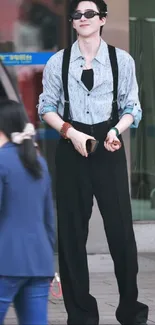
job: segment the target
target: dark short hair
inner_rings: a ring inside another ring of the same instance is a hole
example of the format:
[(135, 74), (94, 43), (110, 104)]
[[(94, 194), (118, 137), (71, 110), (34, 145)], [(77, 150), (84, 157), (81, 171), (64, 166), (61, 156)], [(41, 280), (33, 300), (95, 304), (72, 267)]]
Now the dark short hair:
[[(104, 0), (89, 0), (94, 3), (95, 3), (99, 11), (100, 15), (100, 19), (107, 16), (107, 5)], [(73, 14), (77, 7), (79, 3), (85, 1), (89, 1), (87, 0), (72, 0), (70, 2), (69, 11), (69, 15), (70, 19), (72, 14)], [(103, 26), (101, 26), (100, 33), (101, 36)]]

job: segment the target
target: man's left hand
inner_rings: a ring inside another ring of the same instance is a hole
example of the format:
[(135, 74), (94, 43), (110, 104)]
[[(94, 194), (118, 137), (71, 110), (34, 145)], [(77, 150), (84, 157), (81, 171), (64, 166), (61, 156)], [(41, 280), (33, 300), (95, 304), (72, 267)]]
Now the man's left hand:
[[(108, 133), (106, 138), (104, 142), (104, 145), (107, 150), (113, 152), (120, 149), (121, 145), (121, 143), (117, 136), (116, 137), (116, 133), (115, 130), (110, 130)], [(115, 143), (116, 140), (116, 145)]]

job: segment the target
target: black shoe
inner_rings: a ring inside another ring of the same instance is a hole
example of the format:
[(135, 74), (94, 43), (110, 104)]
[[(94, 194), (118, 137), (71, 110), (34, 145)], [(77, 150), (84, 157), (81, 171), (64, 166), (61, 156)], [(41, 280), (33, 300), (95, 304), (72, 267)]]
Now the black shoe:
[[(145, 322), (132, 322), (134, 323), (130, 324), (131, 325), (149, 325)], [(127, 323), (121, 323), (121, 325), (130, 325)]]
[(132, 325), (147, 325), (147, 323), (135, 323)]

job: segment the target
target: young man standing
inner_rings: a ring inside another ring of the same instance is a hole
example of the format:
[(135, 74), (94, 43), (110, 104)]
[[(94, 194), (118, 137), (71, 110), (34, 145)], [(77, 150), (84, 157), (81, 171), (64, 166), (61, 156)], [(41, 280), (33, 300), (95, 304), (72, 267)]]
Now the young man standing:
[[(137, 127), (141, 118), (141, 110), (138, 95), (138, 89), (135, 74), (134, 62), (130, 55), (122, 50), (108, 46), (100, 37), (100, 33), (106, 21), (107, 9), (106, 3), (102, 0), (87, 1), (83, 0), (72, 0), (70, 7), (70, 17), (79, 39), (72, 45), (69, 66), (69, 71), (67, 75), (67, 59), (64, 63), (65, 68), (62, 75), (63, 49), (50, 58), (44, 70), (43, 79), (43, 92), (40, 96), (39, 103), (39, 114), (49, 125), (57, 130), (62, 136), (59, 142), (56, 155), (56, 184), (58, 227), (59, 259), (61, 280), (65, 305), (68, 315), (68, 325), (87, 324), (99, 325), (99, 318), (97, 304), (95, 299), (89, 292), (89, 276), (86, 251), (86, 243), (88, 235), (88, 226), (92, 211), (93, 201), (93, 196), (95, 196), (102, 216), (111, 255), (113, 260), (120, 298), (118, 307), (116, 311), (116, 318), (121, 324), (126, 325), (146, 324), (148, 315), (148, 307), (142, 303), (138, 302), (137, 275), (138, 270), (137, 259), (137, 252), (132, 223), (132, 217), (128, 185), (126, 160), (121, 133), (131, 126)], [(88, 154), (88, 139), (100, 141), (93, 154)]]

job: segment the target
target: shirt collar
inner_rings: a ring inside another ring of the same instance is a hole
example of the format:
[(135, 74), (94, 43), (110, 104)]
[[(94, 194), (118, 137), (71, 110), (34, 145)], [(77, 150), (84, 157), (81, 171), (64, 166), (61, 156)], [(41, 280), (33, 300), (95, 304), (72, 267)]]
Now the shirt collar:
[(15, 144), (9, 141), (7, 142), (0, 147), (2, 148), (6, 148), (15, 146)]
[(71, 51), (71, 55), (70, 62), (76, 61), (77, 59), (81, 57), (82, 58), (83, 57), (79, 47), (78, 40), (73, 43)]
[[(97, 53), (95, 58), (93, 59), (95, 59), (99, 62), (104, 65), (105, 61), (105, 55), (107, 52), (107, 46), (106, 42), (102, 39), (101, 40), (100, 45)], [(72, 62), (76, 60), (81, 57), (82, 59), (83, 57), (83, 56), (80, 50), (78, 40), (74, 42), (72, 46), (71, 57), (70, 62)]]
[(107, 51), (107, 44), (102, 38), (101, 41), (100, 46), (96, 55), (95, 59), (103, 65), (105, 64), (106, 57)]

